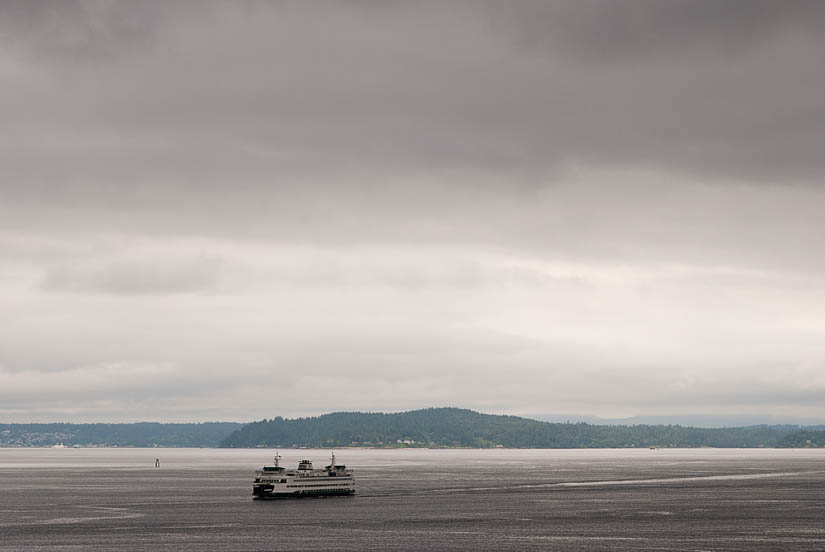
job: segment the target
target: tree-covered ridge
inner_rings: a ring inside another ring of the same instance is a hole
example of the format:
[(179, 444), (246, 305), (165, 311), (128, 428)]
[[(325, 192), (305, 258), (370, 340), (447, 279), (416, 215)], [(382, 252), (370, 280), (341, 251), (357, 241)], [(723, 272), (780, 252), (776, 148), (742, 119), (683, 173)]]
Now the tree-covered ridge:
[(778, 442), (777, 446), (785, 448), (810, 447), (816, 447), (820, 448), (825, 446), (825, 430), (809, 429), (795, 431), (785, 436)]
[(756, 426), (744, 428), (696, 428), (671, 425), (598, 425), (583, 423), (550, 423), (512, 416), (482, 414), (469, 410), (453, 408), (431, 408), (422, 410), (389, 414), (379, 413), (339, 412), (313, 417), (286, 419), (281, 417), (250, 423), (227, 437), (220, 445), (226, 447), (285, 447), (296, 446), (319, 447), (344, 446), (436, 446), (529, 448), (678, 447), (774, 447), (789, 434), (800, 429), (796, 426)]
[(216, 447), (228, 435), (244, 425), (232, 422), (180, 423), (165, 423), (143, 422), (127, 424), (94, 423), (88, 424), (53, 423), (35, 424), (0, 424), (0, 446), (50, 446), (61, 444), (68, 446), (123, 446), (146, 447), (156, 446), (175, 447)]
[(247, 425), (229, 422), (189, 423), (78, 424), (60, 423), (36, 424), (0, 424), (0, 446), (50, 446), (62, 443), (67, 446), (206, 447), (306, 446), (311, 447), (347, 446), (432, 446), (548, 448), (647, 447), (653, 446), (708, 447), (825, 447), (825, 428), (818, 426), (803, 428), (795, 425), (708, 429), (666, 425), (596, 425), (584, 423), (549, 423), (512, 416), (489, 415), (456, 408), (434, 408), (394, 414), (342, 412), (307, 418), (262, 420)]

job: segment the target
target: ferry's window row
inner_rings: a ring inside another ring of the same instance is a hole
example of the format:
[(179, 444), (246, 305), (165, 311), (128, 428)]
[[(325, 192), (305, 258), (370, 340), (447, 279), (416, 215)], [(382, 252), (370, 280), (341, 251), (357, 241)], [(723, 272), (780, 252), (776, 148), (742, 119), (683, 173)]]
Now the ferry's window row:
[[(287, 479), (262, 479), (259, 477), (255, 477), (255, 483), (286, 483)], [(351, 481), (351, 479), (347, 477), (338, 477), (337, 479), (340, 481)]]
[(305, 485), (287, 485), (288, 488), (301, 487), (325, 487), (342, 486), (346, 486), (346, 484), (317, 484), (309, 485), (303, 484)]

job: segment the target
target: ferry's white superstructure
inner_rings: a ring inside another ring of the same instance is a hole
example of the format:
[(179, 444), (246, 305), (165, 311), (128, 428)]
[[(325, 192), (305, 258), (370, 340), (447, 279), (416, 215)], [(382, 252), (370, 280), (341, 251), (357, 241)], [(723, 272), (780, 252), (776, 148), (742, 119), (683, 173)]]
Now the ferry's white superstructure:
[(336, 465), (334, 453), (332, 455), (331, 464), (322, 469), (313, 469), (312, 464), (309, 460), (301, 460), (296, 470), (290, 470), (280, 466), (280, 456), (276, 455), (273, 466), (265, 466), (260, 470), (256, 470), (256, 475), (253, 485), (253, 498), (261, 499), (314, 496), (350, 495), (355, 493), (355, 484), (353, 470), (348, 469), (343, 465)]

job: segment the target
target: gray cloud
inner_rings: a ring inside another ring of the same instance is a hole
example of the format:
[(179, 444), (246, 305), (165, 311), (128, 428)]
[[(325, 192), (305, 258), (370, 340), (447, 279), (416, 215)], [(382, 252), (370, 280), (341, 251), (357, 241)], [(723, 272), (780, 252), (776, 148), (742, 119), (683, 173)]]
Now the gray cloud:
[[(619, 60), (636, 58), (649, 59), (683, 53), (739, 54), (762, 43), (771, 41), (785, 32), (818, 33), (824, 15), (822, 5), (814, 0), (794, 1), (778, 4), (769, 0), (721, 2), (693, 2), (689, 0), (635, 0), (619, 3), (602, 0), (584, 0), (573, 4), (562, 2), (524, 1), (513, 7), (498, 5), (498, 11), (491, 24), (503, 19), (511, 22), (513, 35), (525, 48), (542, 47), (552, 50), (562, 49), (564, 54), (601, 65)], [(493, 9), (497, 3), (490, 3)]]
[[(382, 9), (368, 4), (217, 4), (198, 9), (165, 8), (160, 5), (80, 4), (72, 17), (61, 14), (71, 7), (26, 7), (23, 25), (9, 24), (4, 33), (7, 46), (33, 40), (33, 46), (12, 49), (18, 61), (34, 65), (10, 77), (3, 114), (15, 143), (14, 156), (3, 156), (7, 173), (52, 188), (58, 179), (75, 188), (85, 181), (97, 192), (112, 185), (111, 178), (141, 186), (170, 180), (200, 190), (224, 186), (233, 175), (242, 182), (291, 180), (304, 173), (335, 175), (341, 170), (366, 172), (482, 170), (536, 177), (567, 163), (658, 166), (693, 172), (717, 171), (735, 178), (815, 180), (822, 170), (820, 151), (823, 142), (821, 28), (825, 12), (819, 2), (762, 3), (633, 2), (523, 3), (506, 7), (457, 3), (446, 8), (428, 2)], [(56, 56), (34, 50), (40, 36), (79, 35), (84, 49), (122, 51), (118, 57)], [(31, 19), (49, 32), (30, 34)], [(122, 30), (132, 26), (152, 29), (135, 33)], [(539, 40), (548, 41), (544, 47), (526, 47)], [(32, 160), (48, 158), (33, 171)]]
[[(807, 416), (815, 409), (821, 381), (825, 263), (821, 252), (825, 131), (825, 4), (818, 2), (586, 1), (576, 2), (269, 3), (4, 2), (0, 8), (0, 309), (13, 323), (0, 334), (0, 381), (6, 417), (35, 418), (212, 418), (211, 412), (237, 419), (343, 408), (390, 409), (449, 403), (503, 412), (583, 412), (610, 417), (680, 411)], [(267, 380), (300, 368), (326, 393), (301, 402)], [(47, 381), (72, 383), (61, 400)], [(283, 411), (271, 412), (273, 395)]]
[(201, 292), (215, 289), (219, 281), (220, 264), (214, 260), (204, 259), (184, 263), (165, 259), (154, 262), (150, 261), (117, 263), (99, 267), (56, 266), (48, 270), (41, 283), (42, 290), (51, 291), (96, 292), (123, 294), (155, 294), (195, 292)]

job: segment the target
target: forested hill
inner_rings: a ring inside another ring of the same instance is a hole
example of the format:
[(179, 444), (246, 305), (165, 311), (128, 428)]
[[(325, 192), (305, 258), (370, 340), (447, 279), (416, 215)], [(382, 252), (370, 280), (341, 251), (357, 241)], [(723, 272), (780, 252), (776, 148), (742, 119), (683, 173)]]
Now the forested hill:
[(275, 447), (398, 446), (415, 446), (545, 448), (656, 447), (773, 447), (800, 427), (796, 426), (758, 426), (743, 428), (695, 428), (672, 425), (595, 425), (584, 423), (549, 423), (512, 416), (489, 415), (458, 408), (432, 408), (407, 412), (387, 414), (381, 413), (341, 412), (312, 417), (293, 419), (277, 418), (251, 423), (229, 435), (222, 443), (222, 447)]
[(825, 446), (825, 430), (812, 428), (805, 428), (807, 429), (792, 432), (787, 435), (777, 443), (777, 447), (787, 448), (810, 447), (815, 447), (820, 448)]
[(394, 414), (341, 412), (310, 418), (289, 419), (279, 418), (246, 424), (227, 422), (195, 423), (141, 423), (121, 424), (103, 423), (81, 424), (58, 423), (32, 424), (0, 424), (0, 446), (50, 446), (61, 444), (68, 446), (173, 447), (268, 447), (413, 446), (548, 448), (645, 447), (701, 447), (800, 447), (825, 445), (825, 426), (800, 427), (795, 425), (713, 429), (705, 429), (666, 425), (606, 425), (549, 423), (511, 416), (488, 415), (456, 408), (436, 408)]
[(179, 447), (216, 447), (227, 435), (243, 426), (243, 424), (231, 422), (181, 423), (164, 423), (144, 422), (142, 423), (102, 423), (80, 424), (58, 423), (10, 424), (0, 424), (0, 446), (50, 446), (61, 444), (68, 446), (122, 446), (147, 447), (156, 446)]

